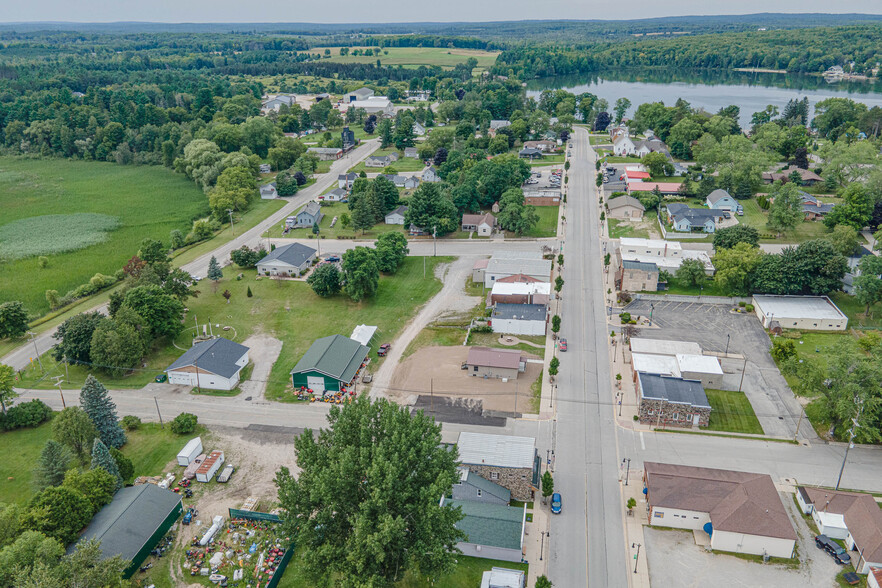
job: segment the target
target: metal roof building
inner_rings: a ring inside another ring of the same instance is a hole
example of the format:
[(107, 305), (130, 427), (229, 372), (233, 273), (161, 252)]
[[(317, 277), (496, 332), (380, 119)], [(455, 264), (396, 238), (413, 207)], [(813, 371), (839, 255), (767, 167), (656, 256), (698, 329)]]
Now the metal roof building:
[(686, 405), (699, 408), (711, 408), (708, 400), (700, 381), (683, 379), (681, 378), (640, 372), (638, 376), (639, 384), (638, 389), (641, 399), (656, 400), (663, 400), (668, 403)]
[(457, 444), (461, 463), (466, 464), (479, 464), (510, 468), (533, 468), (535, 452), (535, 439), (531, 437), (521, 437), (465, 432), (461, 432)]
[[(138, 568), (158, 542), (172, 526), (182, 511), (182, 500), (180, 495), (152, 484), (144, 484), (136, 486), (124, 488), (117, 492), (112, 501), (97, 513), (82, 535), (80, 541), (94, 539), (101, 542), (100, 548), (104, 559), (119, 555), (132, 562), (124, 572), (124, 578), (129, 578)], [(75, 548), (71, 545), (70, 552)]]
[(644, 353), (649, 354), (674, 356), (678, 354), (686, 354), (701, 355), (702, 351), (698, 343), (682, 341), (661, 340), (633, 337), (630, 340), (630, 350), (634, 353)]
[(316, 340), (290, 373), (294, 388), (306, 387), (321, 395), (327, 391), (334, 392), (341, 391), (354, 380), (367, 357), (369, 350), (365, 345), (340, 335), (334, 335)]

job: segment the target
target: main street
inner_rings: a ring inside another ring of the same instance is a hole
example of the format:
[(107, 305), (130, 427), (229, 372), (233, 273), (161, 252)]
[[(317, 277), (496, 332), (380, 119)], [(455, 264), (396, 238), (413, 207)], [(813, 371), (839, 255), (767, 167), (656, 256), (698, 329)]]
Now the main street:
[[(183, 270), (200, 277), (205, 277), (211, 256), (215, 257), (223, 264), (231, 252), (246, 244), (250, 246), (257, 245), (265, 231), (283, 222), (285, 218), (302, 206), (315, 198), (337, 182), (338, 175), (345, 172), (365, 159), (379, 147), (379, 140), (370, 140), (332, 164), (329, 172), (318, 177), (316, 183), (300, 191), (294, 196), (290, 198), (285, 206), (250, 229), (239, 234), (235, 238), (190, 262), (181, 266)], [(35, 338), (3, 357), (0, 361), (18, 370), (25, 368), (33, 358), (48, 351), (56, 342), (52, 337), (58, 328), (54, 327), (39, 334)], [(106, 311), (106, 305), (97, 305), (90, 308), (85, 308), (81, 312)]]
[(607, 332), (602, 273), (597, 197), (594, 183), (595, 171), (593, 153), (589, 146), (588, 132), (578, 127), (574, 131), (566, 214), (562, 302), (563, 336), (568, 339), (568, 351), (560, 355), (561, 364), (555, 401), (557, 414), (556, 460), (554, 473), (555, 487), (563, 496), (563, 515), (552, 518), (550, 546), (550, 578), (556, 586), (628, 586), (620, 491), (618, 485), (618, 462), (611, 382), (609, 372)]

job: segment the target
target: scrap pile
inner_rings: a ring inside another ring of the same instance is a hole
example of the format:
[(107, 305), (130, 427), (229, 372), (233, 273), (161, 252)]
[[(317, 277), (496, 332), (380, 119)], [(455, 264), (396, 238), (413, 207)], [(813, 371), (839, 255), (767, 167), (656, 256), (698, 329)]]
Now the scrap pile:
[[(189, 568), (191, 576), (209, 576), (210, 581), (225, 586), (228, 578), (235, 582), (244, 581), (246, 585), (251, 585), (260, 588), (268, 583), (278, 568), (290, 544), (290, 539), (280, 536), (277, 523), (242, 519), (234, 519), (228, 523), (222, 524), (207, 542), (194, 537), (192, 543), (185, 553), (185, 567)], [(215, 524), (223, 517), (215, 517)]]

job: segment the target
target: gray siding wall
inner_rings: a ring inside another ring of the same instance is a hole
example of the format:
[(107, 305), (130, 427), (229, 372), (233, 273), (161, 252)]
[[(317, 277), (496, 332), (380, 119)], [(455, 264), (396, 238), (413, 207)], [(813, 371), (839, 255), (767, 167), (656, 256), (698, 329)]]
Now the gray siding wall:
[(485, 491), (478, 497), (476, 487), (467, 483), (453, 484), (452, 495), (454, 500), (464, 500), (476, 502), (505, 505), (509, 504), (503, 500)]
[(486, 546), (480, 546), (480, 552), (477, 545), (469, 543), (461, 542), (456, 545), (462, 551), (463, 555), (474, 557), (507, 561), (512, 562), (522, 562), (522, 552), (518, 549), (510, 549)]

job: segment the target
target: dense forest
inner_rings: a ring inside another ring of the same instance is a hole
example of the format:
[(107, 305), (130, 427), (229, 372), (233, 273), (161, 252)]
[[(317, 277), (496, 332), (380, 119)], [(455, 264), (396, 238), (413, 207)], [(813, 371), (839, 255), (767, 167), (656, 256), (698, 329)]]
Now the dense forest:
[(785, 70), (789, 72), (821, 72), (836, 64), (859, 73), (867, 72), (882, 61), (882, 27), (866, 25), (844, 27), (744, 32), (682, 37), (671, 39), (642, 39), (620, 42), (562, 46), (522, 46), (505, 51), (498, 57), (494, 73), (517, 76), (521, 79), (598, 72), (608, 69), (635, 67), (709, 68), (715, 69), (752, 68)]

